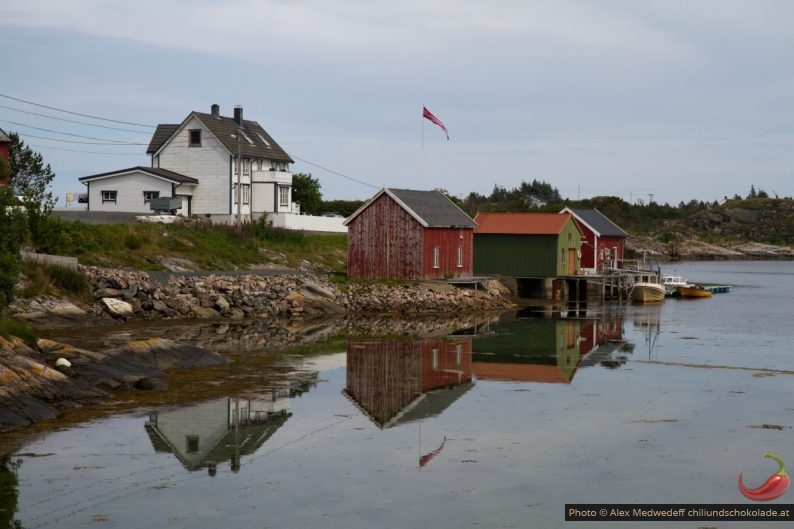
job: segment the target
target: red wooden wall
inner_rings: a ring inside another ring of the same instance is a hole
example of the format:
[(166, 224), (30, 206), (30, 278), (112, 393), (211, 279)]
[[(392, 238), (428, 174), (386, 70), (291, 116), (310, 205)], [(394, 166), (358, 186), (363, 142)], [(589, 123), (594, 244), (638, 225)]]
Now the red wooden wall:
[[(469, 228), (425, 228), (386, 194), (382, 194), (348, 224), (348, 278), (378, 279), (385, 278), (416, 280), (468, 276), (472, 275), (473, 265), (473, 230)], [(433, 268), (433, 247), (440, 247), (440, 268)], [(457, 248), (463, 246), (463, 267), (457, 268)]]

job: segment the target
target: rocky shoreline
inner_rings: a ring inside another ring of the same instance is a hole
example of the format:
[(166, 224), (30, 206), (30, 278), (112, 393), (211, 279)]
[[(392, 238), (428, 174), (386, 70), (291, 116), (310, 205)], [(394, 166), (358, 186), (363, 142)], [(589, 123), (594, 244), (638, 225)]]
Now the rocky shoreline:
[(35, 327), (44, 327), (60, 324), (79, 324), (83, 320), (129, 321), (137, 320), (188, 319), (227, 319), (233, 321), (250, 319), (287, 318), (313, 319), (338, 314), (393, 314), (402, 315), (439, 314), (506, 309), (515, 305), (506, 297), (506, 289), (495, 280), (474, 289), (450, 285), (445, 282), (403, 282), (392, 284), (369, 282), (351, 282), (340, 288), (316, 275), (299, 271), (276, 274), (248, 274), (172, 275), (165, 281), (156, 281), (146, 272), (80, 266), (89, 281), (94, 302), (89, 304), (43, 296), (14, 302), (10, 310), (14, 317), (27, 320)]
[[(440, 326), (447, 329), (449, 319), (456, 321), (463, 314), (481, 314), (513, 307), (503, 286), (494, 280), (474, 288), (456, 287), (443, 282), (349, 283), (342, 288), (308, 272), (190, 275), (175, 274), (156, 281), (146, 272), (81, 266), (91, 286), (92, 303), (46, 296), (14, 301), (10, 313), (41, 331), (146, 322), (198, 320), (217, 323), (213, 341), (193, 339), (170, 332), (173, 338), (155, 338), (145, 334), (109, 348), (106, 343), (90, 350), (46, 339), (28, 345), (19, 339), (0, 339), (0, 431), (14, 430), (58, 416), (63, 410), (106, 399), (111, 391), (120, 389), (141, 390), (160, 389), (166, 370), (220, 364), (226, 361), (219, 353), (231, 327), (242, 326), (245, 339), (262, 338), (256, 347), (293, 344), (307, 337), (301, 330), (310, 329), (313, 341), (340, 331), (367, 315), (365, 328), (386, 329), (392, 333), (415, 333), (422, 324), (430, 330)], [(421, 316), (431, 323), (421, 324), (409, 319)], [(169, 333), (151, 328), (144, 331), (151, 333)]]

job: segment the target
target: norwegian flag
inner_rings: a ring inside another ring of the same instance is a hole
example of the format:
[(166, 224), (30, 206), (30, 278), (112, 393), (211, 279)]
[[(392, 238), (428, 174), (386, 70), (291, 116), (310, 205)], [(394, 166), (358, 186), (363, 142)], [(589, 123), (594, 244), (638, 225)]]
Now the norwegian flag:
[(423, 118), (427, 119), (435, 124), (441, 128), (444, 132), (446, 136), (447, 140), (449, 140), (449, 135), (447, 130), (444, 124), (432, 113), (423, 105)]

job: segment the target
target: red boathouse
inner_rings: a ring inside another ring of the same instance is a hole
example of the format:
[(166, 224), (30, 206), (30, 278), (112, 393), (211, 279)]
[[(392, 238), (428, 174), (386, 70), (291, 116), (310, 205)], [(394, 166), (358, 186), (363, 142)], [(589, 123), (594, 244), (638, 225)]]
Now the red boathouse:
[(383, 188), (344, 222), (348, 229), (348, 278), (425, 280), (472, 276), (473, 267), (473, 230), (476, 224), (471, 218), (441, 192)]

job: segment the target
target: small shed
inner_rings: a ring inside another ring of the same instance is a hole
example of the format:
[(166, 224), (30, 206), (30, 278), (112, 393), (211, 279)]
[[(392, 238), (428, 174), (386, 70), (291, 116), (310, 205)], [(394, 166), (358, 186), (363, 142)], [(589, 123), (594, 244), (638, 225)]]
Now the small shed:
[(542, 213), (479, 213), (474, 219), (478, 225), (474, 231), (474, 273), (480, 275), (499, 275), (520, 278), (547, 278), (579, 275), (580, 268), (581, 232), (570, 214)]
[(603, 271), (607, 268), (619, 268), (624, 254), (624, 244), (628, 234), (597, 209), (574, 209), (566, 207), (561, 213), (572, 215), (582, 234), (582, 253), (581, 266), (587, 273), (598, 273)]
[[(0, 128), (0, 156), (6, 160), (10, 159), (9, 158), (9, 152), (10, 146), (12, 142), (11, 138)], [(7, 185), (10, 183), (5, 179), (0, 179), (0, 185)]]
[(348, 278), (385, 279), (428, 280), (471, 276), (473, 268), (472, 244), (475, 222), (445, 195), (437, 190), (427, 191), (383, 188), (344, 222), (348, 229)]

